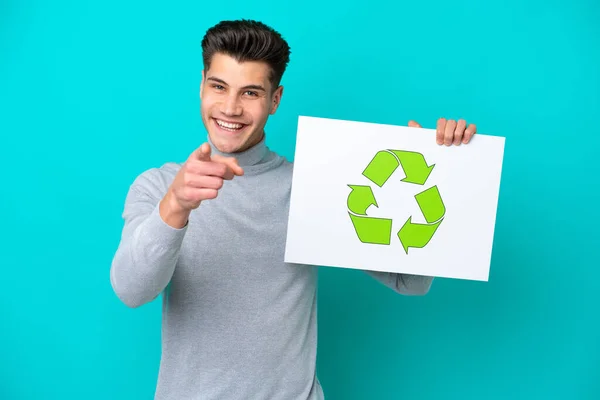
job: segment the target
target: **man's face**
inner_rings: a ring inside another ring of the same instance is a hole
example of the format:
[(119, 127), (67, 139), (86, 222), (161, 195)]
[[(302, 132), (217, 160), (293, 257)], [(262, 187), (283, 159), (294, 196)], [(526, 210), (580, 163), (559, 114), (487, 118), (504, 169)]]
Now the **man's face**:
[(201, 116), (213, 144), (222, 152), (231, 153), (244, 151), (257, 143), (262, 139), (264, 132), (264, 127), (270, 114), (274, 114), (279, 104), (283, 88), (279, 87), (273, 92), (269, 78), (270, 69), (268, 64), (260, 62), (248, 62), (238, 63), (233, 57), (218, 53), (213, 56), (209, 70), (203, 71), (200, 91), (201, 107)]

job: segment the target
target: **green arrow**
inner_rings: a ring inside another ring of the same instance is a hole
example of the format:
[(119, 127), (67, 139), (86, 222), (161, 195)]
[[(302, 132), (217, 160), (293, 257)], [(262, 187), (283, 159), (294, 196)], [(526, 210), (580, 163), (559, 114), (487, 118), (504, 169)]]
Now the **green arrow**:
[(428, 166), (423, 155), (420, 153), (408, 151), (396, 150), (391, 150), (399, 159), (406, 176), (402, 181), (422, 185), (425, 183), (435, 165)]
[(349, 213), (354, 227), (360, 241), (364, 243), (379, 244), (390, 245), (390, 240), (392, 225), (392, 220), (388, 219), (360, 216), (356, 216)]
[(366, 215), (366, 211), (369, 207), (372, 204), (378, 207), (375, 197), (370, 186), (348, 185), (352, 190), (348, 196), (347, 202), (348, 208), (353, 213), (362, 215)]
[(381, 188), (383, 185), (396, 169), (399, 166), (398, 161), (394, 155), (386, 151), (379, 151), (367, 166), (363, 172), (363, 175)]
[(444, 216), (445, 212), (445, 207), (440, 195), (439, 191), (436, 185), (414, 196), (425, 218), (428, 223), (432, 223), (439, 220)]
[(441, 222), (441, 220), (434, 224), (420, 224), (411, 222), (411, 217), (409, 217), (398, 233), (398, 236), (406, 253), (408, 254), (408, 247), (419, 248), (423, 248), (431, 239)]

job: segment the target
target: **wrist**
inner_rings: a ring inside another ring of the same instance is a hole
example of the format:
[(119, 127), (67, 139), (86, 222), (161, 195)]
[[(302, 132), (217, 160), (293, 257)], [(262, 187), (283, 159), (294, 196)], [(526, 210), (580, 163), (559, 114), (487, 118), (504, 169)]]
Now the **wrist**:
[(159, 208), (159, 213), (164, 222), (170, 226), (176, 229), (180, 229), (184, 227), (188, 222), (190, 211), (183, 208), (177, 201), (170, 190), (169, 190), (160, 203)]

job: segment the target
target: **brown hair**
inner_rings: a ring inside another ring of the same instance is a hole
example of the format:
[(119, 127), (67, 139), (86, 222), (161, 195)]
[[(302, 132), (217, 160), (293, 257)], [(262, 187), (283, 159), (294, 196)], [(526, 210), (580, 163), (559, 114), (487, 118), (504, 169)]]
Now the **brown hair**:
[(277, 31), (261, 22), (252, 20), (241, 19), (243, 20), (223, 21), (208, 29), (202, 41), (203, 61), (205, 70), (209, 69), (212, 58), (215, 53), (222, 53), (234, 58), (239, 62), (250, 61), (259, 61), (266, 62), (271, 68), (270, 80), (274, 90), (278, 87), (288, 64), (291, 51), (288, 44)]

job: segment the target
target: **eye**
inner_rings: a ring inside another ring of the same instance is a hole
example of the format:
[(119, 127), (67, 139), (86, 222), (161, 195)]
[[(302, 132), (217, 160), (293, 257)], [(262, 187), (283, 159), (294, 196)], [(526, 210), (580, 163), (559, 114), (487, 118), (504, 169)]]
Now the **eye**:
[(217, 90), (224, 90), (224, 87), (223, 86), (218, 84), (216, 84), (212, 85), (213, 88)]
[(253, 97), (254, 97), (258, 96), (257, 92), (251, 91), (246, 91), (245, 93), (250, 96)]

